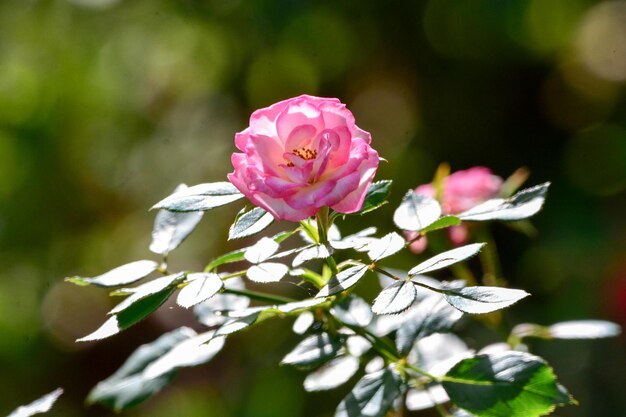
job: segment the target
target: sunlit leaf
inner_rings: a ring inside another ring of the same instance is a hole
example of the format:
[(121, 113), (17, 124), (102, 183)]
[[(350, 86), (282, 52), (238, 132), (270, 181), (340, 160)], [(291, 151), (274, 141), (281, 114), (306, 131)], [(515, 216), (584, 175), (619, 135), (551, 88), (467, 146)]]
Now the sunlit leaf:
[(341, 322), (350, 325), (362, 327), (366, 327), (372, 321), (373, 315), (370, 305), (361, 298), (353, 294), (350, 295), (350, 296), (339, 303), (334, 305), (331, 311)]
[(300, 251), (292, 261), (292, 266), (297, 267), (308, 261), (315, 259), (325, 259), (331, 256), (334, 250), (330, 247), (322, 244), (323, 245), (314, 245), (310, 247), (304, 249)]
[(29, 417), (37, 414), (44, 413), (48, 412), (52, 407), (57, 400), (63, 393), (63, 389), (57, 387), (57, 389), (47, 394), (27, 405), (21, 406), (12, 412), (8, 417)]
[(407, 392), (406, 399), (406, 406), (408, 410), (415, 411), (421, 410), (433, 407), (437, 404), (442, 404), (448, 402), (449, 398), (446, 392), (441, 385), (433, 385), (422, 389), (411, 389)]
[(177, 297), (177, 304), (184, 308), (188, 308), (200, 303), (210, 298), (219, 292), (224, 286), (223, 282), (217, 274), (211, 273), (192, 273), (187, 275), (188, 284), (181, 289)]
[(407, 310), (413, 303), (416, 297), (416, 292), (415, 285), (408, 281), (397, 281), (392, 284), (381, 291), (374, 301), (372, 307), (372, 311), (377, 314), (396, 314)]
[(601, 320), (579, 320), (575, 321), (567, 321), (554, 324), (550, 326), (543, 326), (535, 324), (520, 324), (515, 326), (512, 331), (512, 334), (520, 338), (529, 337), (534, 337), (548, 339), (590, 339), (612, 337), (619, 335), (621, 332), (621, 327), (617, 324), (612, 322)]
[(279, 248), (279, 244), (272, 239), (271, 238), (263, 237), (255, 244), (247, 248), (244, 254), (244, 258), (249, 262), (255, 264), (260, 263), (266, 260), (274, 254)]
[(463, 312), (473, 314), (481, 314), (493, 312), (510, 306), (520, 300), (530, 295), (530, 294), (522, 290), (497, 287), (479, 286), (474, 286), (456, 289), (447, 289), (442, 292), (446, 301), (456, 308)]
[(297, 317), (293, 324), (292, 329), (296, 334), (303, 334), (312, 326), (315, 321), (314, 314), (308, 311), (305, 311), (297, 316)]
[(172, 211), (184, 212), (195, 211), (204, 211), (233, 202), (244, 197), (230, 182), (216, 182), (196, 185), (174, 193), (154, 205), (151, 209), (166, 209)]
[(393, 216), (393, 220), (397, 227), (404, 230), (413, 231), (419, 231), (424, 229), (439, 219), (442, 212), (441, 206), (434, 198), (417, 194), (414, 190), (409, 190), (405, 195), (400, 205), (395, 211)]
[(148, 365), (142, 373), (143, 379), (154, 379), (167, 374), (180, 368), (197, 366), (205, 363), (209, 361), (221, 350), (225, 342), (225, 337), (214, 337), (214, 332), (211, 331), (194, 336), (179, 343), (166, 353)]
[(463, 313), (450, 305), (439, 295), (433, 294), (420, 302), (408, 312), (406, 318), (398, 329), (396, 335), (396, 343), (399, 353), (404, 354), (408, 353), (417, 339), (425, 337), (435, 333), (448, 332), (461, 317)]
[[(250, 298), (235, 294), (223, 293), (219, 293), (194, 307), (194, 312), (200, 322), (206, 326), (211, 327), (222, 325), (229, 320), (228, 313), (232, 311), (240, 311), (246, 309), (250, 303)], [(228, 289), (241, 290), (245, 289), (244, 281), (239, 277), (235, 277), (229, 279), (224, 282), (224, 286)]]
[[(149, 249), (155, 253), (165, 255), (178, 247), (184, 240), (195, 228), (202, 218), (204, 213), (202, 212), (194, 212), (186, 213), (174, 212), (166, 210), (160, 210), (156, 216), (152, 232), (152, 239)], [(181, 184), (176, 188), (175, 193), (187, 189), (186, 184)]]
[(227, 321), (216, 331), (215, 336), (224, 336), (232, 334), (240, 331), (256, 323), (260, 316), (263, 309), (257, 309), (244, 316), (230, 319)]
[(340, 356), (333, 359), (308, 375), (304, 381), (304, 387), (307, 392), (329, 390), (335, 388), (347, 382), (359, 369), (359, 359), (353, 356), (348, 355), (346, 356)]
[(408, 274), (410, 276), (427, 273), (444, 268), (467, 259), (477, 254), (485, 244), (483, 243), (475, 243), (456, 248), (439, 254), (419, 264), (411, 269)]
[(171, 294), (174, 290), (177, 284), (183, 280), (186, 274), (181, 272), (158, 278), (134, 288), (126, 290), (132, 294), (115, 306), (110, 312), (110, 314), (117, 314), (128, 308), (135, 303), (149, 296), (164, 292), (168, 292)]
[(368, 246), (368, 255), (372, 261), (376, 261), (390, 256), (405, 248), (405, 239), (397, 233), (392, 232), (379, 239), (371, 241)]
[(267, 262), (251, 266), (247, 271), (246, 276), (252, 281), (262, 283), (278, 282), (286, 275), (289, 269), (286, 265), (278, 263), (268, 262)]
[(369, 212), (375, 210), (385, 204), (386, 204), (386, 200), (390, 193), (390, 189), (392, 182), (391, 180), (380, 180), (372, 183), (369, 187), (366, 194), (363, 204), (361, 208), (357, 213), (360, 214), (364, 214)]
[(355, 417), (359, 416), (376, 417), (383, 417), (391, 407), (396, 398), (400, 396), (402, 381), (400, 375), (393, 369), (387, 368), (383, 370), (365, 375), (354, 387), (350, 393), (343, 399), (336, 410), (335, 417)]
[(337, 240), (329, 240), (329, 244), (335, 249), (354, 249), (360, 251), (367, 250), (367, 246), (376, 239), (370, 236), (375, 234), (377, 230), (376, 227), (369, 227), (351, 235), (345, 237), (345, 238)]
[(195, 332), (189, 328), (183, 327), (163, 335), (153, 342), (141, 346), (133, 352), (119, 370), (106, 379), (100, 382), (91, 391), (86, 400), (88, 404), (98, 403), (119, 412), (141, 402), (160, 391), (174, 377), (174, 372), (170, 371), (155, 378), (146, 378), (142, 375), (144, 370), (152, 363), (160, 358), (181, 342), (195, 336)]
[(104, 287), (112, 287), (126, 285), (136, 282), (147, 276), (151, 273), (157, 270), (159, 263), (149, 260), (142, 260), (126, 264), (109, 271), (101, 275), (92, 278), (80, 277), (76, 277), (66, 278), (67, 281), (80, 285), (87, 285), (91, 284)]
[(311, 368), (321, 364), (334, 357), (341, 347), (340, 341), (335, 337), (331, 336), (327, 333), (324, 333), (316, 335), (310, 336), (301, 341), (295, 348), (282, 359), (281, 364), (285, 364), (303, 368)]
[(546, 194), (551, 183), (547, 182), (542, 184), (529, 188), (520, 191), (511, 197), (506, 199), (492, 199), (478, 205), (458, 215), (459, 218), (464, 221), (478, 221), (499, 220), (508, 221), (525, 219), (532, 216), (541, 210), (544, 203)]
[(363, 276), (368, 270), (368, 266), (364, 265), (360, 265), (348, 268), (331, 277), (327, 285), (322, 288), (315, 297), (324, 297), (338, 293), (355, 285)]
[(463, 360), (453, 367), (443, 379), (442, 384), (451, 399), (457, 406), (466, 410), (479, 417), (532, 417), (541, 416), (551, 412), (557, 406), (572, 404), (574, 401), (562, 386), (558, 385), (552, 369), (539, 357), (524, 352), (510, 351), (498, 354), (480, 355)]
[(474, 351), (468, 347), (462, 339), (453, 333), (435, 333), (428, 336), (418, 339), (412, 349), (409, 355), (409, 360), (416, 358), (419, 367), (435, 376), (443, 376), (454, 366), (461, 360), (474, 356)]
[(240, 212), (235, 221), (231, 226), (229, 230), (229, 234), (228, 238), (229, 240), (241, 238), (253, 235), (267, 228), (274, 220), (273, 216), (260, 207), (256, 207), (246, 212)]

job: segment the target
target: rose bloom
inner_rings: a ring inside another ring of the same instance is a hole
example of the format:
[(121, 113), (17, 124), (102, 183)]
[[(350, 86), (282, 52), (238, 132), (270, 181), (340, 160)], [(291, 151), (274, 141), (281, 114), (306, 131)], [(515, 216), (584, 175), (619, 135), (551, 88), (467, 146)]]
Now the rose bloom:
[[(489, 168), (483, 167), (474, 167), (469, 169), (455, 172), (443, 179), (440, 201), (444, 214), (452, 215), (461, 213), (487, 200), (497, 196), (503, 183), (502, 178), (493, 174)], [(462, 245), (467, 241), (468, 233), (467, 225), (452, 226), (449, 230), (449, 237), (455, 245)], [(437, 192), (431, 183), (418, 186), (415, 190), (417, 194), (435, 197)], [(411, 244), (410, 249), (417, 254), (425, 249), (427, 243), (426, 239), (422, 238)], [(417, 237), (417, 232), (406, 232), (407, 239), (411, 240)]]
[(233, 153), (231, 160), (235, 171), (227, 175), (229, 181), (254, 204), (265, 209), (277, 219), (300, 221), (316, 214), (321, 207), (328, 206), (340, 213), (353, 213), (361, 208), (368, 188), (376, 172), (379, 162), (378, 153), (370, 147), (371, 135), (357, 127), (352, 113), (337, 98), (325, 98), (303, 95), (274, 104), (269, 107), (257, 110), (251, 115), (249, 127), (235, 135), (235, 145), (243, 153)]

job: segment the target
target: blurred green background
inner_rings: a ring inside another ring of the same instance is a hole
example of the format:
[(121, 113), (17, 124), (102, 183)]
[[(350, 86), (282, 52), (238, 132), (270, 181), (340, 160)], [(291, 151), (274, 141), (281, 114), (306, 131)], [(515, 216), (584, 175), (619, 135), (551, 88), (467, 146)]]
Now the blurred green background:
[[(150, 319), (117, 336), (99, 343), (75, 344), (74, 340), (98, 328), (112, 304), (105, 290), (64, 284), (63, 277), (79, 274), (93, 276), (132, 260), (155, 258), (147, 250), (154, 213), (146, 210), (181, 182), (191, 184), (225, 180), (235, 132), (245, 128), (252, 110), (301, 93), (341, 98), (355, 114), (359, 126), (373, 133), (373, 144), (390, 163), (381, 165), (378, 177), (395, 179), (392, 204), (347, 226), (351, 231), (372, 221), (383, 229), (391, 228), (391, 213), (405, 190), (430, 180), (439, 162), (448, 161), (454, 170), (485, 164), (504, 178), (522, 165), (531, 170), (530, 184), (553, 181), (546, 208), (534, 221), (541, 234), (534, 240), (494, 224), (508, 282), (534, 295), (510, 310), (512, 322), (551, 323), (567, 319), (600, 318), (626, 323), (626, 1), (556, 0), (302, 1), (185, 0), (3, 0), (0, 9), (0, 416), (59, 386), (66, 389), (51, 416), (110, 416), (108, 410), (81, 405), (90, 387), (114, 371), (134, 348), (181, 324), (195, 326), (192, 314), (169, 303)], [(305, 394), (301, 385), (305, 374), (276, 365), (296, 342), (287, 320), (277, 320), (232, 338), (212, 364), (181, 372), (165, 392), (126, 414), (130, 416), (229, 416), (248, 417), (329, 416), (350, 386), (329, 393)], [(623, 396), (626, 383), (625, 338), (531, 344), (535, 352), (543, 354), (582, 405), (555, 411), (558, 416), (626, 416)], [(198, 230), (171, 256), (172, 268), (199, 269), (212, 257), (234, 247), (223, 243), (237, 206), (208, 212)], [(494, 335), (476, 335), (468, 341), (478, 347)], [(285, 284), (277, 290), (303, 297), (296, 287)], [(408, 267), (418, 259), (407, 254), (401, 261)]]

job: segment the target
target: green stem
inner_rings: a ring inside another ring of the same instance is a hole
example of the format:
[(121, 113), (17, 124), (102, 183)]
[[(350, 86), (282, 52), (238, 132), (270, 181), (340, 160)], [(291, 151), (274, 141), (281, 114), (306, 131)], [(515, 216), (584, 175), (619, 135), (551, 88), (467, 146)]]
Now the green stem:
[(487, 243), (479, 254), (479, 258), (484, 271), (483, 276), (483, 284), (493, 286), (503, 286), (504, 282), (501, 278), (501, 271), (497, 249), (495, 242), (490, 233), (487, 225), (480, 225), (475, 232), (477, 240)]
[(225, 280), (245, 275), (247, 272), (247, 270), (241, 270), (243, 271), (239, 271), (228, 274), (220, 277), (221, 280)]
[(295, 301), (295, 300), (288, 298), (265, 293), (257, 292), (248, 290), (244, 290), (230, 289), (226, 288), (223, 292), (226, 293), (245, 296), (246, 297), (260, 301), (269, 302), (275, 304), (283, 304)]
[[(328, 231), (331, 224), (329, 220), (329, 209), (326, 205), (319, 210), (319, 211), (316, 217), (319, 239), (319, 243), (324, 245), (328, 245)], [(333, 275), (336, 275), (338, 271), (337, 265), (332, 255), (326, 258), (326, 262), (330, 269)]]

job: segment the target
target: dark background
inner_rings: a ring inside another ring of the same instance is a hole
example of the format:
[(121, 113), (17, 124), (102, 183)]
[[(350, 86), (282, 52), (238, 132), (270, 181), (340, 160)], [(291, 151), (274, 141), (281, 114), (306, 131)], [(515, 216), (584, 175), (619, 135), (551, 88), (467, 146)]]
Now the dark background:
[[(531, 170), (530, 184), (553, 181), (546, 208), (534, 221), (541, 234), (533, 240), (499, 225), (493, 226), (508, 282), (534, 294), (510, 310), (510, 322), (552, 323), (560, 320), (602, 318), (626, 324), (626, 104), (626, 1), (600, 2), (585, 0), (361, 1), (23, 0), (0, 3), (0, 415), (61, 385), (66, 392), (50, 415), (74, 417), (109, 415), (103, 408), (84, 409), (82, 403), (90, 387), (114, 371), (138, 345), (182, 324), (195, 325), (191, 314), (169, 303), (148, 321), (100, 343), (77, 344), (73, 341), (100, 326), (112, 304), (105, 290), (66, 284), (62, 278), (78, 274), (92, 276), (136, 259), (157, 259), (147, 251), (154, 214), (146, 210), (182, 182), (191, 184), (225, 180), (235, 132), (246, 128), (248, 115), (255, 109), (303, 93), (340, 98), (354, 112), (358, 125), (372, 133), (374, 146), (390, 163), (382, 165), (376, 178), (395, 179), (390, 205), (347, 226), (351, 231), (372, 222), (389, 231), (392, 211), (406, 190), (430, 180), (439, 162), (447, 161), (456, 170), (484, 164), (505, 178), (521, 165)], [(330, 416), (349, 385), (330, 393), (306, 394), (300, 385), (305, 374), (276, 365), (296, 342), (287, 320), (276, 320), (232, 338), (211, 365), (182, 372), (162, 394), (125, 414), (131, 416), (232, 416), (245, 417)], [(596, 341), (532, 342), (533, 351), (543, 355), (582, 405), (556, 410), (558, 416), (625, 416), (623, 401), (626, 368), (623, 337)], [(213, 257), (234, 246), (224, 244), (227, 229), (239, 206), (210, 211), (197, 231), (171, 258), (172, 268), (199, 269)], [(494, 335), (478, 333), (467, 340), (477, 349)], [(408, 267), (422, 259), (407, 254), (399, 262)], [(276, 289), (297, 296), (304, 296), (288, 284)]]

